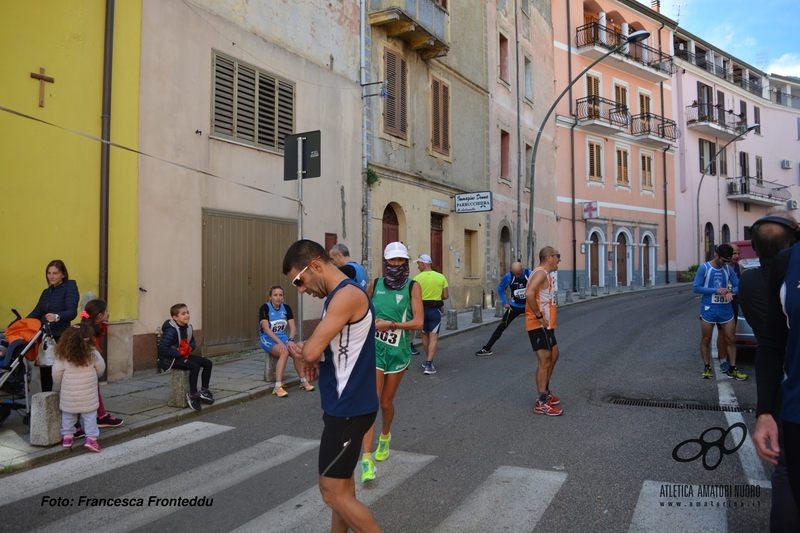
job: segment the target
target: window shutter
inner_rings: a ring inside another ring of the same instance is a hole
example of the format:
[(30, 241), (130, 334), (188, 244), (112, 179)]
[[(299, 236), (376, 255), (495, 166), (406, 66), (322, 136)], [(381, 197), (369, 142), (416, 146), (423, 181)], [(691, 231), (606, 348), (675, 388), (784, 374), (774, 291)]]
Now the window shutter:
[(640, 94), (640, 113), (644, 115), (649, 115), (650, 111), (650, 97), (645, 94)]
[(293, 86), (279, 80), (278, 87), (278, 145), (282, 150), (284, 146), (285, 137), (292, 134), (293, 130), (293, 109), (294, 101)]
[(441, 124), (441, 105), (440, 101), (441, 95), (440, 82), (435, 79), (432, 82), (432, 95), (433, 99), (432, 106), (432, 146), (434, 150), (441, 151), (442, 148), (440, 132)]
[(450, 104), (449, 99), (449, 86), (443, 83), (442, 86), (442, 113), (441, 117), (442, 137), (442, 150), (445, 155), (450, 155), (449, 129), (449, 108)]
[(385, 51), (385, 59), (386, 93), (384, 119), (384, 132), (394, 135), (398, 135), (398, 131), (397, 110), (398, 106), (397, 97), (398, 90), (397, 69), (397, 54), (387, 49)]
[(219, 56), (214, 56), (214, 117), (212, 127), (213, 133), (233, 138), (234, 90), (234, 73), (235, 67), (234, 62)]
[(237, 70), (236, 113), (236, 122), (235, 135), (236, 139), (251, 142), (255, 141), (255, 112), (256, 104), (255, 100), (256, 88), (256, 74), (255, 70), (239, 65)]
[(601, 152), (601, 147), (598, 143), (590, 142), (589, 145), (589, 171), (590, 179), (600, 180), (602, 179), (601, 158), (600, 160)]
[(706, 169), (705, 146), (705, 140), (699, 138), (699, 153), (700, 173), (704, 173)]
[(404, 58), (400, 57), (399, 60), (399, 77), (400, 79), (398, 101), (399, 99), (399, 117), (400, 119), (399, 132), (401, 138), (406, 139), (408, 126), (407, 121), (407, 75), (406, 62)]
[(259, 97), (258, 132), (258, 144), (264, 146), (273, 147), (277, 147), (276, 130), (276, 86), (274, 78), (259, 73), (258, 93)]

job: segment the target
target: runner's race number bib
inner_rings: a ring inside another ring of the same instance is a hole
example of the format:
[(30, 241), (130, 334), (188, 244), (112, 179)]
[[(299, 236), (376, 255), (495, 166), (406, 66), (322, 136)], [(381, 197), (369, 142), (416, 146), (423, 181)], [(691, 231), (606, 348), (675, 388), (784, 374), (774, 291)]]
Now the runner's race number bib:
[(730, 303), (725, 300), (725, 295), (717, 294), (713, 294), (712, 297), (712, 303), (715, 304), (721, 304)]
[(376, 330), (376, 340), (386, 344), (394, 347), (398, 347), (400, 342), (400, 336), (398, 332), (384, 331), (380, 331)]
[(288, 323), (288, 321), (280, 319), (272, 322), (271, 323), (271, 328), (274, 333), (277, 333), (285, 331), (287, 327)]
[(513, 297), (518, 300), (525, 300), (526, 298), (526, 289), (524, 288), (520, 288), (522, 289), (518, 289), (513, 292)]

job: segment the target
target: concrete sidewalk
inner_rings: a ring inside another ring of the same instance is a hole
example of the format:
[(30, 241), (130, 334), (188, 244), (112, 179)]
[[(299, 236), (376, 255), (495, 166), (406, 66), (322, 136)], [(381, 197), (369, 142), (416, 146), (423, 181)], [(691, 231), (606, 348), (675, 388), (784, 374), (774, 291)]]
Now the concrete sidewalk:
[[(100, 385), (106, 411), (125, 421), (120, 428), (102, 428), (99, 443), (103, 446), (136, 433), (196, 415), (190, 408), (176, 408), (167, 406), (170, 391), (171, 373), (153, 373), (138, 375), (128, 379)], [(212, 375), (211, 388), (216, 401), (212, 406), (203, 405), (203, 411), (214, 410), (270, 394), (273, 383), (264, 381), (265, 353), (260, 349), (231, 360), (215, 361)], [(29, 427), (23, 424), (22, 417), (18, 412), (13, 412), (0, 428), (0, 464), (6, 472), (63, 457), (82, 449), (76, 445), (73, 450), (66, 450), (58, 444), (47, 447), (29, 445)], [(458, 313), (458, 330), (446, 330), (447, 316), (443, 317), (440, 339), (499, 322), (500, 317), (496, 309), (482, 309), (480, 323), (473, 322), (474, 310), (466, 310)], [(667, 290), (688, 284), (673, 284), (648, 289), (625, 289), (621, 292), (612, 289), (607, 295), (602, 287), (598, 291), (598, 297), (587, 294), (585, 299), (579, 299), (578, 293), (571, 294), (571, 302), (567, 301), (567, 291), (559, 291), (559, 307), (632, 292)], [(290, 388), (298, 384), (299, 380), (292, 364), (287, 364), (283, 383), (288, 386), (290, 395), (299, 392)], [(415, 346), (421, 347), (419, 335)]]

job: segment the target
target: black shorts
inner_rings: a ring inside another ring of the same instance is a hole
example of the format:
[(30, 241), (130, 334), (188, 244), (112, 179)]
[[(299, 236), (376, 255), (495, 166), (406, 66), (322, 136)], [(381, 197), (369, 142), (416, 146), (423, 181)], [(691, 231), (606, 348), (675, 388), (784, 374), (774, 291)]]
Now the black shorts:
[(532, 347), (534, 351), (543, 350), (550, 350), (557, 345), (554, 329), (537, 328), (533, 330), (529, 330), (528, 334)]
[(321, 437), (318, 463), (319, 475), (339, 479), (347, 479), (354, 475), (354, 470), (359, 461), (363, 437), (375, 421), (377, 413), (345, 418), (331, 416), (326, 413), (322, 414), (325, 426)]

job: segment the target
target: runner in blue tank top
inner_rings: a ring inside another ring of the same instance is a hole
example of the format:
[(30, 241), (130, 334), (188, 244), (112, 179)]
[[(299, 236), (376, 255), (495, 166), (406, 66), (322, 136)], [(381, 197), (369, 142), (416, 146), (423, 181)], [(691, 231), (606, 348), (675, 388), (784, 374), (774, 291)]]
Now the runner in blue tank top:
[(294, 344), (290, 348), (302, 361), (301, 368), (310, 381), (318, 374), (324, 426), (319, 453), (319, 487), (324, 501), (332, 510), (331, 531), (346, 531), (348, 527), (354, 531), (375, 532), (381, 531), (369, 510), (355, 498), (354, 470), (359, 458), (363, 436), (374, 422), (379, 405), (376, 384), (375, 332), (374, 311), (367, 294), (354, 282), (345, 276), (331, 261), (323, 247), (314, 241), (300, 239), (290, 247), (283, 260), (283, 271), (299, 291), (320, 299), (326, 298), (321, 319), (314, 332), (306, 341)]

